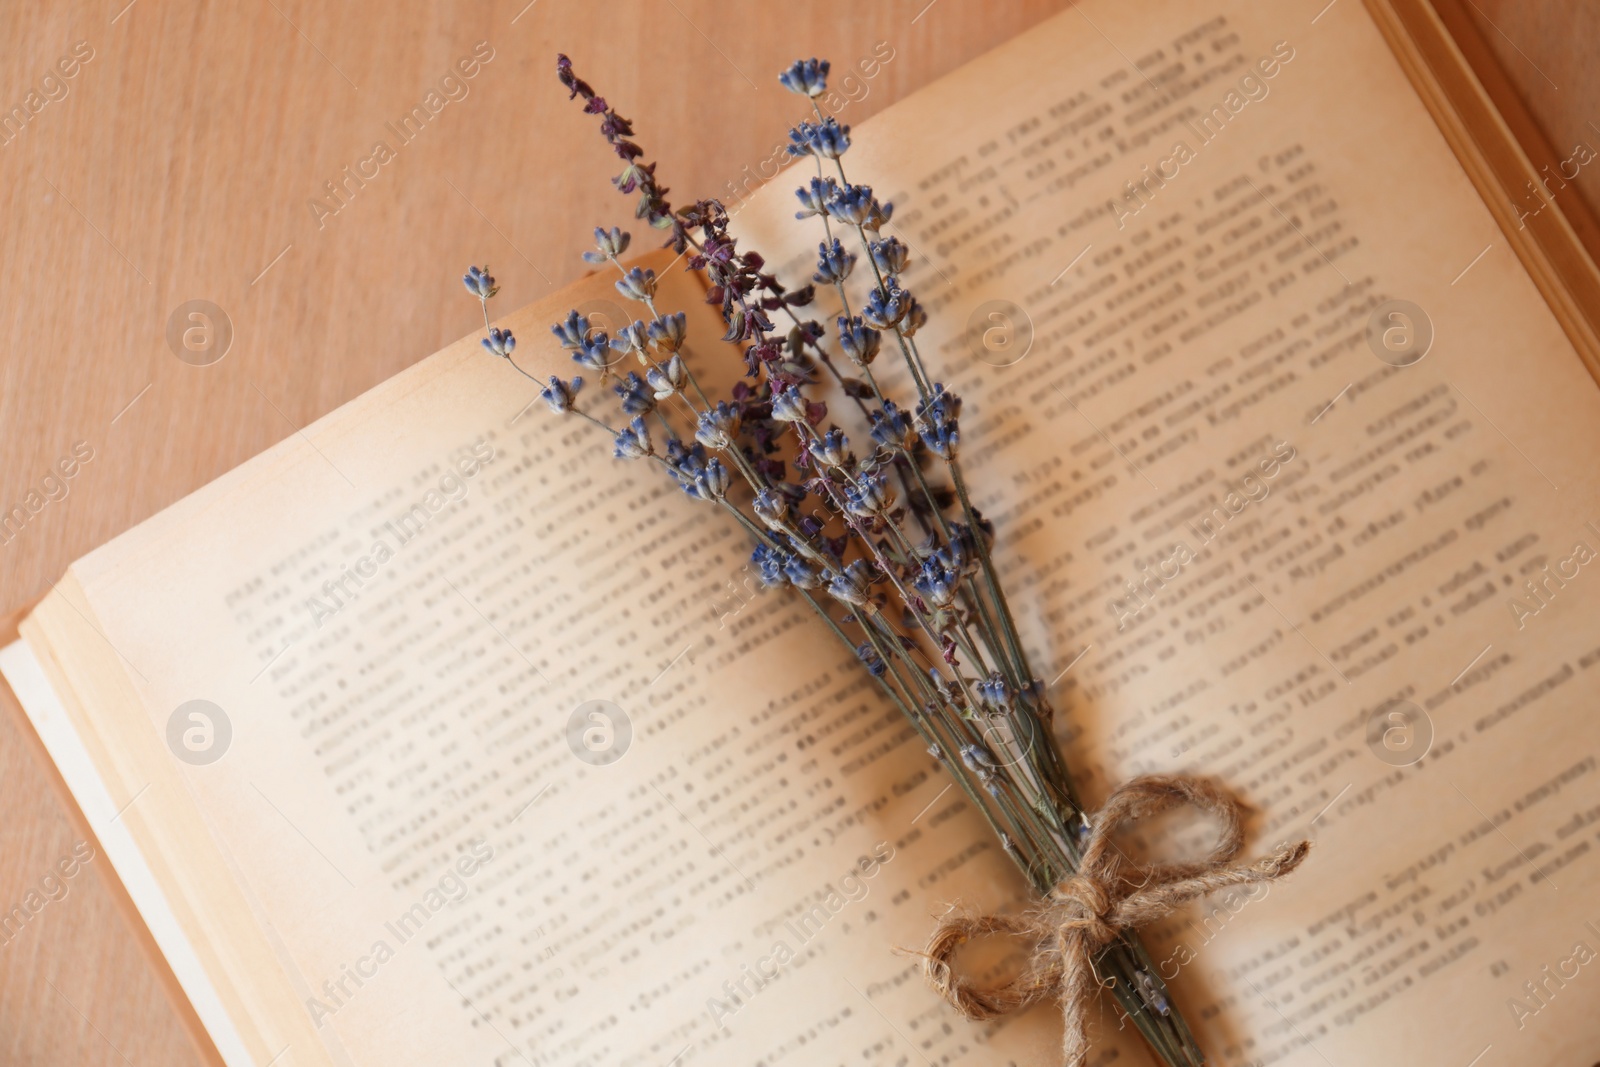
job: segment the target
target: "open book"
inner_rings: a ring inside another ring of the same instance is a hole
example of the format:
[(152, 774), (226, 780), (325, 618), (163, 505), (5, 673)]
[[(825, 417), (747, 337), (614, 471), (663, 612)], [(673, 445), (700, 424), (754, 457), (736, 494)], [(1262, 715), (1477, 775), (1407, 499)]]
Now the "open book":
[[(1079, 5), (858, 126), (851, 173), (897, 204), (890, 231), (913, 248), (933, 367), (968, 399), (965, 450), (1033, 662), (1046, 665), (1068, 763), (1091, 804), (1129, 775), (1172, 768), (1218, 775), (1254, 806), (1252, 849), (1308, 834), (1318, 847), (1286, 884), (1209, 902), (1144, 933), (1214, 1064), (1590, 1065), (1600, 1054), (1600, 723), (1589, 706), (1600, 675), (1600, 410), (1597, 279), (1559, 209), (1510, 139), (1426, 6), (1166, 0)], [(74, 564), (0, 657), (2, 667), (222, 1058), (228, 1065), (1052, 1063), (1060, 1024), (1049, 1010), (971, 1025), (926, 989), (912, 954), (944, 905), (1010, 908), (1026, 890), (995, 841), (856, 663), (788, 595), (759, 595), (741, 531), (640, 466), (616, 463), (592, 426), (548, 416), (527, 381), (468, 338), (421, 362)], [(794, 171), (733, 205), (740, 239), (802, 282), (817, 235), (792, 223)], [(606, 275), (506, 317), (532, 373), (572, 373), (545, 327), (573, 306), (602, 319), (622, 312)], [(737, 373), (696, 280), (658, 252), (662, 307), (687, 309), (692, 359)], [(1108, 997), (1092, 1024), (1099, 1064), (1147, 1061)]]

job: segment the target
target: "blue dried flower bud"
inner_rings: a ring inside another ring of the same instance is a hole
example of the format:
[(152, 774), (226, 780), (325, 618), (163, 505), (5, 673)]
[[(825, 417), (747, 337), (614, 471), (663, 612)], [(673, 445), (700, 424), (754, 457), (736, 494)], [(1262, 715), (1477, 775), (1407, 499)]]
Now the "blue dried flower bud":
[(811, 126), (808, 132), (809, 145), (814, 154), (823, 158), (836, 159), (843, 155), (850, 147), (849, 132), (850, 127), (839, 124), (834, 118), (828, 117), (818, 124)]
[(680, 355), (674, 353), (666, 362), (657, 367), (651, 367), (646, 373), (646, 380), (658, 400), (666, 400), (681, 389), (687, 377), (686, 367)]
[(913, 581), (913, 585), (928, 605), (936, 609), (946, 607), (954, 600), (959, 584), (959, 574), (947, 568), (936, 557), (924, 561), (917, 576)]
[(898, 275), (904, 272), (909, 262), (909, 248), (896, 237), (891, 236), (870, 242), (868, 247), (873, 262), (882, 273), (890, 275)]
[(799, 555), (791, 555), (784, 561), (784, 572), (789, 581), (799, 589), (814, 589), (822, 583), (823, 575), (815, 564)]
[(857, 647), (856, 654), (868, 671), (874, 677), (881, 677), (887, 672), (887, 666), (875, 648), (869, 641)]
[(572, 410), (574, 399), (584, 385), (582, 377), (574, 377), (570, 383), (565, 383), (559, 378), (551, 375), (548, 386), (539, 393), (554, 413), (562, 414)]
[(676, 435), (669, 434), (665, 449), (666, 462), (675, 475), (684, 476), (678, 468), (692, 460), (697, 449), (703, 453), (703, 449), (687, 447)]
[(939, 551), (942, 559), (968, 577), (978, 573), (980, 553), (993, 545), (992, 524), (980, 518), (979, 527), (983, 535), (983, 547), (979, 545), (971, 527), (963, 523), (950, 523), (950, 543)]
[(759, 578), (764, 586), (771, 588), (780, 587), (789, 583), (784, 570), (784, 558), (783, 554), (763, 543), (755, 546), (750, 559), (756, 566)]
[(960, 442), (958, 420), (962, 400), (953, 392), (947, 391), (943, 383), (936, 383), (932, 394), (918, 405), (916, 419), (920, 436), (926, 446), (937, 455), (947, 460), (954, 458)]
[(619, 459), (642, 458), (652, 455), (654, 451), (647, 425), (642, 417), (635, 417), (630, 425), (618, 433), (615, 439), (614, 456)]
[(727, 470), (717, 458), (711, 458), (697, 473), (691, 486), (684, 486), (689, 495), (709, 501), (718, 501), (724, 498), (730, 483), (730, 477)]
[(813, 155), (823, 158), (837, 159), (850, 147), (849, 127), (841, 125), (830, 116), (819, 123), (802, 122), (788, 132), (790, 143), (787, 149), (789, 155), (797, 157)]
[(880, 471), (861, 471), (854, 482), (845, 489), (845, 502), (846, 510), (859, 517), (873, 517), (886, 511), (894, 504), (895, 496), (886, 476)]
[(647, 329), (643, 321), (637, 320), (635, 322), (622, 328), (619, 332), (619, 336), (610, 342), (613, 349), (622, 352), (634, 352), (639, 354), (641, 362), (644, 362), (644, 352), (647, 342)]
[(928, 320), (927, 313), (920, 303), (913, 297), (908, 297), (908, 307), (899, 324), (900, 333), (906, 337), (912, 337)]
[(812, 279), (818, 284), (831, 285), (843, 283), (851, 274), (857, 257), (846, 250), (838, 239), (819, 244), (818, 268)]
[(653, 392), (642, 378), (635, 372), (629, 372), (627, 379), (613, 387), (615, 393), (619, 396), (624, 413), (635, 416), (647, 414), (654, 410), (657, 402)]
[(648, 325), (648, 338), (653, 347), (661, 350), (675, 353), (680, 349), (686, 337), (686, 314), (682, 312), (675, 312), (655, 318)]
[(481, 340), (483, 347), (492, 354), (505, 358), (509, 358), (516, 345), (516, 341), (510, 330), (495, 327), (490, 329), (488, 337)]
[(841, 222), (877, 232), (892, 217), (893, 204), (879, 204), (868, 186), (845, 185), (837, 188), (824, 205), (829, 215)]
[(914, 447), (918, 437), (914, 424), (909, 414), (896, 406), (892, 401), (885, 399), (881, 409), (869, 412), (872, 438), (881, 445), (906, 451)]
[(864, 324), (860, 317), (841, 317), (837, 319), (838, 334), (841, 347), (852, 361), (858, 365), (870, 364), (876, 357), (880, 349), (881, 337), (879, 332)]
[(769, 487), (759, 491), (753, 499), (752, 510), (767, 526), (777, 529), (787, 527), (790, 510), (789, 500), (781, 493)]
[(591, 263), (602, 263), (622, 255), (630, 244), (631, 235), (614, 226), (609, 231), (598, 226), (594, 231), (597, 251), (587, 251), (582, 254), (582, 258)]
[(778, 75), (779, 82), (791, 92), (808, 97), (817, 97), (826, 91), (826, 80), (830, 67), (829, 60), (812, 58), (808, 60), (796, 60), (789, 68)]
[(728, 450), (734, 447), (734, 441), (741, 425), (741, 414), (738, 408), (725, 401), (719, 401), (714, 407), (701, 413), (698, 418), (695, 437), (697, 441), (709, 448), (720, 450)]
[(778, 395), (772, 402), (772, 417), (779, 421), (800, 423), (808, 420), (808, 405), (803, 395), (796, 389), (790, 389)]
[(995, 776), (999, 768), (991, 752), (986, 748), (977, 744), (966, 744), (960, 750), (960, 755), (964, 764), (986, 782)]
[(980, 564), (974, 550), (976, 546), (971, 543), (967, 527), (963, 524), (952, 524), (951, 533), (952, 540), (939, 548), (932, 556), (943, 567), (961, 577), (971, 577), (977, 575)]
[(810, 137), (812, 128), (812, 124), (808, 122), (801, 122), (798, 126), (789, 130), (788, 135), (790, 143), (787, 148), (787, 152), (790, 156), (799, 157), (811, 154)]
[(833, 178), (812, 178), (807, 186), (796, 189), (795, 194), (803, 209), (796, 213), (796, 219), (802, 219), (826, 213), (828, 201), (838, 192), (839, 186)]
[(498, 291), (495, 280), (488, 272), (487, 268), (480, 268), (473, 264), (463, 278), (463, 282), (468, 292), (482, 300), (486, 300), (496, 295)]
[(627, 271), (615, 284), (616, 289), (626, 297), (643, 302), (653, 299), (656, 288), (656, 276), (654, 271), (648, 268), (634, 267)]
[(1139, 969), (1134, 972), (1135, 983), (1144, 1002), (1159, 1014), (1165, 1016), (1170, 1015), (1170, 1005), (1158, 986), (1153, 976), (1147, 970)]
[(897, 278), (888, 277), (882, 287), (872, 290), (861, 310), (861, 319), (879, 330), (888, 330), (894, 328), (904, 316), (911, 302), (910, 294), (898, 286)]
[(564, 320), (551, 326), (551, 332), (558, 340), (563, 348), (576, 351), (582, 347), (589, 335), (589, 325), (586, 319), (575, 310), (571, 310)]
[(598, 372), (604, 377), (612, 361), (610, 354), (611, 348), (609, 340), (603, 331), (597, 331), (593, 336), (585, 339), (572, 356), (573, 360), (583, 366)]
[(841, 429), (835, 427), (810, 442), (809, 451), (813, 459), (820, 467), (827, 468), (838, 467), (846, 462), (849, 452), (848, 440)]
[(870, 581), (871, 573), (864, 560), (857, 560), (842, 571), (831, 574), (828, 587), (829, 594), (842, 602), (857, 606), (867, 603), (870, 595)]
[(1012, 691), (1002, 675), (995, 671), (986, 678), (974, 684), (974, 690), (981, 704), (992, 712), (1004, 712), (1011, 706)]

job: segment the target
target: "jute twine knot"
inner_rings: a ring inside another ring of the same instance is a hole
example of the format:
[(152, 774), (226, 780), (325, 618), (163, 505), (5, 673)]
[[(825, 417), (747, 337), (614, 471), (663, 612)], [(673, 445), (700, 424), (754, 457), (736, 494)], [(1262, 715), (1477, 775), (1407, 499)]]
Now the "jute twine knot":
[[(979, 1021), (1018, 1011), (1043, 1000), (1059, 1000), (1065, 1024), (1063, 1051), (1066, 1067), (1081, 1067), (1089, 1050), (1085, 1020), (1101, 985), (1093, 966), (1096, 955), (1125, 932), (1161, 919), (1187, 902), (1228, 886), (1270, 881), (1289, 873), (1303, 861), (1311, 847), (1309, 840), (1279, 847), (1270, 855), (1251, 863), (1232, 863), (1244, 840), (1241, 805), (1228, 793), (1210, 780), (1195, 777), (1150, 775), (1136, 778), (1120, 786), (1091, 820), (1091, 829), (1077, 873), (1057, 886), (1046, 900), (1024, 914), (1008, 916), (952, 912), (941, 919), (923, 954), (925, 975), (932, 986), (967, 1018)], [(1204, 859), (1189, 863), (1139, 864), (1129, 861), (1113, 842), (1113, 833), (1125, 822), (1149, 817), (1186, 804), (1211, 815), (1219, 825), (1220, 839)], [(955, 972), (950, 964), (958, 948), (968, 941), (996, 934), (1021, 936), (1034, 943), (1029, 964), (1019, 976), (988, 987), (977, 986)]]

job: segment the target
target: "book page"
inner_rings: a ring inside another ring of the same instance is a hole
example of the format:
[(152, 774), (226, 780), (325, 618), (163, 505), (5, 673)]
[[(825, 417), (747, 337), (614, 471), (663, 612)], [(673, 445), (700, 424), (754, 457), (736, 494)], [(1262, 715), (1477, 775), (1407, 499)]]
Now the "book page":
[[(1359, 4), (1171, 3), (1085, 3), (854, 130), (846, 173), (896, 205), (886, 232), (913, 250), (907, 281), (932, 318), (916, 339), (934, 374), (964, 396), (963, 456), (1000, 538), (999, 558), (1033, 658), (1065, 711), (1056, 726), (1091, 799), (1141, 771), (1189, 770), (1219, 776), (1256, 807), (1254, 849), (1306, 835), (1317, 844), (1304, 868), (1269, 891), (1218, 898), (1148, 932), (1152, 951), (1217, 1064), (1478, 1063), (1592, 1064), (1599, 1053), (1600, 720), (1587, 707), (1600, 673), (1595, 455), (1600, 448), (1600, 395)], [(790, 281), (809, 277), (821, 224), (795, 222), (792, 189), (817, 172), (810, 158), (739, 207), (736, 230)], [(883, 1002), (891, 1017), (916, 1010), (909, 992)], [(1144, 844), (1158, 850), (1176, 843), (1153, 831)], [(898, 363), (887, 342), (874, 370)]]
[[(909, 1062), (1039, 1062), (1059, 1040), (1048, 1011), (981, 1029), (955, 1023), (899, 946), (921, 946), (942, 900), (999, 908), (1019, 900), (1024, 885), (985, 828), (848, 651), (793, 598), (758, 591), (740, 528), (642, 464), (619, 464), (602, 430), (546, 411), (530, 383), (468, 338), (360, 398), (80, 562), (29, 627), (29, 639), (60, 647), (59, 684), (78, 689), (102, 777), (224, 990), (258, 1064), (511, 1064)], [(518, 363), (541, 374), (575, 370), (547, 330), (572, 305), (615, 325), (624, 313), (607, 277), (507, 317), (519, 337)], [(662, 285), (659, 304), (689, 311), (691, 361), (727, 381), (741, 368), (697, 282), (678, 265)], [(115, 685), (91, 677), (98, 662), (116, 670)]]

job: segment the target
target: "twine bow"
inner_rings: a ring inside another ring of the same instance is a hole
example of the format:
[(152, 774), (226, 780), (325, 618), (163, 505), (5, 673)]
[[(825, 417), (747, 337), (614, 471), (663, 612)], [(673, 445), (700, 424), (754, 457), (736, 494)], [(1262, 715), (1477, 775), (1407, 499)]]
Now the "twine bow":
[[(1136, 778), (1119, 787), (1095, 816), (1077, 874), (1058, 885), (1048, 899), (1027, 913), (1012, 916), (953, 913), (943, 917), (924, 951), (924, 972), (932, 987), (969, 1019), (980, 1021), (1017, 1011), (1047, 999), (1060, 1000), (1065, 1024), (1063, 1048), (1066, 1067), (1081, 1067), (1089, 1049), (1084, 1020), (1101, 984), (1094, 970), (1094, 956), (1125, 932), (1165, 917), (1185, 903), (1224, 887), (1274, 880), (1298, 867), (1311, 848), (1309, 840), (1278, 847), (1271, 855), (1251, 863), (1230, 863), (1244, 843), (1240, 804), (1212, 781), (1193, 777), (1152, 775)], [(1149, 817), (1186, 803), (1210, 815), (1220, 824), (1220, 839), (1205, 859), (1196, 862), (1142, 865), (1129, 861), (1114, 844), (1111, 836), (1123, 822)], [(1020, 935), (1034, 942), (1031, 964), (1020, 976), (990, 987), (977, 987), (953, 971), (951, 961), (958, 947), (969, 940), (995, 934)]]

